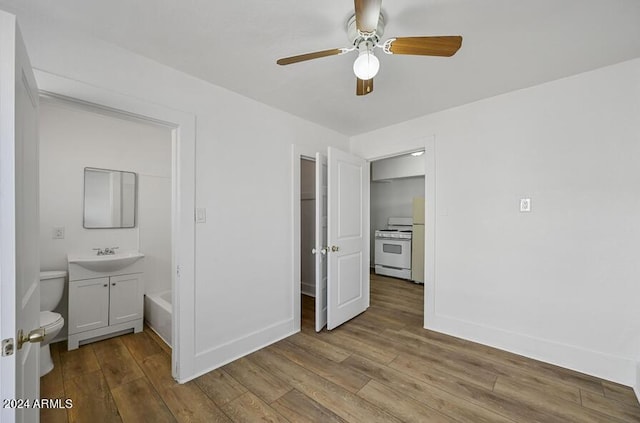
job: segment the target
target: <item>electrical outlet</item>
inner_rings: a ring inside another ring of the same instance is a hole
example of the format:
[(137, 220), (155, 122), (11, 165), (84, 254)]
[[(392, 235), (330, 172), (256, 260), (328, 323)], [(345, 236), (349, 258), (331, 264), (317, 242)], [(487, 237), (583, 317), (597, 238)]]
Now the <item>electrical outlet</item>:
[(65, 228), (63, 227), (54, 227), (53, 229), (53, 233), (52, 238), (55, 239), (64, 239), (65, 235)]
[(531, 199), (529, 198), (523, 198), (521, 199), (520, 200), (520, 212), (530, 212), (531, 210)]

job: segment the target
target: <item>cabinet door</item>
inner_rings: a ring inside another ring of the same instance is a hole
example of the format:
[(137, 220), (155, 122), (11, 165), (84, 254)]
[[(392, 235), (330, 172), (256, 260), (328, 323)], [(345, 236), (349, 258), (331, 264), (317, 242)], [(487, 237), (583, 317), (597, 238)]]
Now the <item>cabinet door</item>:
[(74, 334), (108, 326), (109, 300), (109, 277), (93, 279), (76, 281), (69, 282), (69, 334)]
[(143, 318), (143, 297), (144, 291), (142, 274), (131, 274), (133, 275), (112, 276), (110, 279), (109, 325), (113, 325)]

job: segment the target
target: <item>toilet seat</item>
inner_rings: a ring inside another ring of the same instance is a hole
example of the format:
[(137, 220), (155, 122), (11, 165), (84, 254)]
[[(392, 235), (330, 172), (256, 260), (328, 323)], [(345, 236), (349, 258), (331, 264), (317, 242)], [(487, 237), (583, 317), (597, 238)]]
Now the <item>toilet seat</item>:
[(45, 328), (45, 332), (49, 333), (55, 328), (64, 324), (64, 320), (61, 315), (61, 314), (49, 311), (40, 311), (40, 327)]

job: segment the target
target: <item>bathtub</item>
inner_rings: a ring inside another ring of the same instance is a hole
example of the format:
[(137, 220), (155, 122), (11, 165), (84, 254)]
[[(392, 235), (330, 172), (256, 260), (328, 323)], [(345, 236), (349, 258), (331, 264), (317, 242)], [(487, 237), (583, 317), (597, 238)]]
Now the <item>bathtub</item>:
[(145, 307), (144, 311), (145, 319), (150, 328), (155, 332), (171, 347), (172, 323), (172, 294), (171, 290), (167, 290), (161, 292), (145, 295)]

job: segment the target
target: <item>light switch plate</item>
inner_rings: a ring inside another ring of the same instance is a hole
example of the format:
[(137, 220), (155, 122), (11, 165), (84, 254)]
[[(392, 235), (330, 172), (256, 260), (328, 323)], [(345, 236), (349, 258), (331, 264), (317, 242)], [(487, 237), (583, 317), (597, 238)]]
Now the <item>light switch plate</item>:
[(530, 212), (531, 210), (531, 199), (529, 198), (523, 198), (521, 199), (520, 200), (520, 212)]
[(65, 228), (63, 227), (54, 227), (52, 233), (52, 238), (55, 239), (64, 239), (65, 235)]
[(196, 211), (196, 223), (206, 223), (206, 208), (197, 208)]

